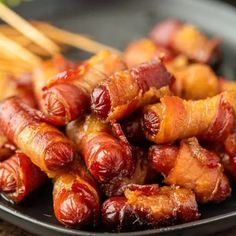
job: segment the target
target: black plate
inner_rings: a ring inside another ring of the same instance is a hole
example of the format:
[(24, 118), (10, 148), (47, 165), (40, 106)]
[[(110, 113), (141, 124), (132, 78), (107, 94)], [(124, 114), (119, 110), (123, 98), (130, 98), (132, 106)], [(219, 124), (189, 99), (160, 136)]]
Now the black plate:
[[(223, 39), (223, 49), (225, 56), (222, 72), (228, 79), (236, 79), (236, 65), (235, 61), (236, 55), (236, 11), (228, 6), (214, 1), (174, 0), (131, 0), (127, 1), (97, 0), (92, 1), (86, 0), (36, 0), (32, 2), (24, 4), (17, 10), (24, 16), (30, 18), (47, 20), (57, 25), (72, 31), (87, 34), (100, 41), (109, 45), (122, 49), (124, 49), (127, 43), (137, 38), (143, 37), (157, 21), (170, 17), (174, 17), (194, 23), (210, 34), (217, 35)], [(104, 235), (102, 228), (99, 233), (67, 229), (57, 223), (53, 215), (51, 194), (52, 190), (50, 184), (43, 187), (19, 205), (14, 207), (3, 199), (0, 199), (0, 217), (5, 220), (10, 222), (35, 234), (51, 236), (56, 235)], [(202, 215), (201, 220), (185, 224), (153, 230), (129, 233), (118, 235), (154, 235), (158, 234), (163, 235), (195, 235), (212, 233), (221, 230), (234, 226), (236, 221), (236, 193), (231, 198), (223, 203), (218, 205), (212, 205), (206, 206), (201, 209)], [(77, 57), (83, 56), (80, 51)]]

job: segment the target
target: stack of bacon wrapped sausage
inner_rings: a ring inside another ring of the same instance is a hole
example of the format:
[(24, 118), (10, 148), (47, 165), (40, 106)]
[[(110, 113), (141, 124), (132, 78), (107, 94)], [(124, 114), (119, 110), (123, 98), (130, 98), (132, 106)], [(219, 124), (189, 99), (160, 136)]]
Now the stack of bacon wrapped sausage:
[(154, 228), (197, 220), (200, 216), (198, 204), (218, 203), (227, 199), (232, 192), (228, 177), (233, 181), (236, 177), (236, 83), (225, 80), (216, 75), (213, 69), (220, 63), (221, 57), (218, 39), (210, 39), (193, 26), (176, 20), (167, 20), (155, 26), (148, 37), (131, 43), (122, 56), (106, 51), (101, 52), (85, 61), (78, 63), (73, 63), (61, 57), (44, 62), (40, 68), (36, 68), (30, 75), (25, 75), (20, 78), (1, 78), (0, 113), (0, 158), (0, 190), (9, 200), (18, 203), (34, 190), (38, 188), (49, 178), (53, 180), (53, 205), (56, 218), (64, 225), (76, 228), (104, 226), (106, 230), (116, 230), (121, 231)]

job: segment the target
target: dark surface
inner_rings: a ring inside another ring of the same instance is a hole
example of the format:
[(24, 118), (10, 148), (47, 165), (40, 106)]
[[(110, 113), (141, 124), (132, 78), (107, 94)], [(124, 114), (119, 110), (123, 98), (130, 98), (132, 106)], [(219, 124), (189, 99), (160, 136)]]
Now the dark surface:
[[(40, 0), (31, 2), (22, 5), (18, 10), (24, 17), (47, 20), (59, 26), (72, 31), (90, 35), (97, 40), (120, 49), (124, 49), (127, 43), (137, 38), (143, 37), (157, 21), (170, 17), (175, 17), (195, 24), (205, 31), (210, 34), (219, 36), (223, 41), (223, 50), (225, 55), (224, 64), (221, 71), (228, 79), (236, 79), (236, 32), (235, 28), (236, 22), (236, 11), (228, 6), (222, 5), (215, 1), (175, 0), (145, 0), (114, 1), (108, 0), (91, 1), (85, 0)], [(2, 199), (0, 201), (0, 216), (1, 218), (19, 226), (30, 232), (40, 235), (94, 235), (94, 233), (90, 233), (77, 230), (66, 229), (57, 223), (53, 215), (51, 194), (52, 190), (49, 184), (33, 194), (29, 199), (17, 206), (13, 206)], [(235, 225), (236, 219), (236, 193), (231, 198), (222, 204), (205, 206), (201, 208), (202, 215), (201, 220), (186, 224), (169, 227), (161, 229), (142, 232), (129, 233), (125, 235), (154, 235), (158, 233), (165, 235), (190, 235), (208, 234), (226, 229)], [(82, 56), (80, 51), (76, 57)], [(100, 228), (100, 232), (104, 231)]]

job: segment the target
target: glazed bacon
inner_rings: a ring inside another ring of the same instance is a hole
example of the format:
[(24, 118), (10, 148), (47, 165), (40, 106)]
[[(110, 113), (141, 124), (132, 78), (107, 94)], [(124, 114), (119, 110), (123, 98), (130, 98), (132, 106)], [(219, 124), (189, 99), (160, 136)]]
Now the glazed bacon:
[(171, 142), (185, 138), (196, 136), (203, 140), (214, 141), (224, 140), (231, 131), (233, 125), (236, 108), (235, 106), (236, 92), (224, 92), (208, 99), (193, 101), (187, 101), (175, 96), (166, 96), (161, 98), (161, 102), (154, 105), (150, 105), (145, 108), (143, 116), (143, 125), (145, 134), (148, 140), (152, 141), (158, 144)]
[(30, 193), (41, 186), (45, 181), (47, 179), (45, 174), (39, 168), (33, 164), (29, 158), (23, 153), (18, 151), (12, 156), (3, 162), (0, 163), (0, 190), (7, 198), (15, 203), (19, 203), (21, 201)]
[(206, 63), (212, 65), (218, 64), (220, 60), (220, 56), (219, 47), (220, 40), (216, 38), (210, 39), (196, 28), (196, 27), (192, 25), (186, 24), (177, 20), (172, 20), (170, 19), (157, 24), (153, 29), (150, 34), (150, 38), (157, 44), (165, 47), (170, 48), (177, 52), (185, 55), (191, 60), (202, 63)]
[(6, 137), (15, 144), (30, 158), (32, 162), (40, 168), (40, 169), (48, 174), (48, 176), (53, 177), (57, 175), (57, 171), (65, 167), (70, 164), (73, 160), (75, 155), (75, 151), (73, 146), (70, 140), (63, 135), (60, 131), (53, 127), (42, 121), (40, 117), (41, 114), (36, 110), (24, 104), (22, 100), (16, 97), (11, 97), (3, 102), (0, 106), (0, 125), (3, 132)]
[(98, 190), (96, 184), (84, 166), (80, 163), (76, 163), (70, 171), (64, 173), (55, 179), (53, 191), (53, 200), (54, 212), (56, 217), (58, 221), (67, 226), (72, 227), (82, 227), (86, 226), (95, 227), (98, 223), (100, 203), (100, 198)]
[(102, 210), (102, 217), (103, 223), (107, 228), (119, 231), (127, 230), (128, 229), (133, 230), (151, 228), (156, 228), (171, 225), (177, 223), (183, 223), (199, 219), (198, 208), (194, 193), (190, 190), (182, 188), (172, 187), (160, 187), (157, 185), (132, 185), (125, 190), (125, 197), (114, 197), (110, 198), (103, 203)]
[(106, 121), (110, 121), (114, 122), (128, 115), (144, 105), (156, 101), (165, 94), (169, 93), (168, 86), (172, 83), (173, 79), (171, 75), (167, 71), (165, 67), (161, 61), (156, 60), (149, 63), (144, 63), (128, 70), (118, 72), (112, 75), (109, 79), (105, 81), (94, 89), (91, 96), (91, 108), (94, 114), (99, 118)]
[(134, 168), (134, 162), (132, 156), (131, 148), (121, 130), (120, 129), (119, 125), (115, 125), (114, 129), (117, 138), (112, 135), (109, 129), (109, 126), (96, 119), (96, 118), (90, 115), (75, 121), (73, 121), (67, 125), (67, 129), (66, 131), (69, 138), (75, 143), (78, 150), (84, 159), (85, 162), (88, 169), (96, 180), (101, 183), (105, 183), (110, 182), (113, 178), (124, 177), (129, 177), (133, 174)]
[(165, 177), (164, 182), (169, 185), (179, 186), (190, 189), (196, 194), (197, 201), (202, 203), (213, 202), (221, 202), (230, 196), (231, 191), (230, 184), (227, 178), (224, 174), (222, 165), (220, 163), (220, 158), (215, 154), (201, 147), (196, 138), (190, 138), (185, 140), (181, 141), (180, 148), (168, 145), (155, 145), (150, 148), (149, 157), (150, 164), (157, 172), (161, 172)]
[(82, 114), (88, 109), (90, 101), (90, 96), (91, 92), (96, 85), (108, 78), (112, 74), (117, 71), (125, 69), (125, 65), (121, 57), (108, 51), (103, 51), (93, 57), (76, 68), (65, 71), (56, 75), (57, 76), (48, 81), (47, 85), (44, 90), (43, 99), (42, 110), (48, 119), (52, 124), (59, 125), (65, 125), (70, 121), (75, 119)]

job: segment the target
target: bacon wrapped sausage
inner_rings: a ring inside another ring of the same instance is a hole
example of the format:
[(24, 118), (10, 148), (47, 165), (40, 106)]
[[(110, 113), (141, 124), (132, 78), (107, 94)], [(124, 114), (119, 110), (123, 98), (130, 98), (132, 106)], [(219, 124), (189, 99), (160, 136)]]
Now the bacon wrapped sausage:
[(171, 61), (175, 58), (175, 54), (170, 50), (161, 46), (156, 45), (155, 43), (150, 40), (146, 38), (145, 38), (130, 43), (126, 49), (124, 53), (124, 59), (129, 69), (130, 68), (131, 68), (142, 63), (144, 63), (150, 61), (154, 59), (163, 58), (163, 61), (165, 64)]
[(175, 82), (172, 87), (172, 90), (175, 95), (185, 99), (193, 99), (191, 100), (203, 99), (214, 96), (219, 93), (219, 82), (218, 78), (211, 68), (208, 66), (203, 64), (199, 64), (195, 63), (197, 64), (192, 64), (177, 70), (172, 70), (173, 74), (176, 78)]
[(230, 196), (231, 191), (230, 184), (227, 178), (224, 174), (222, 165), (220, 163), (220, 158), (215, 154), (201, 147), (196, 138), (191, 138), (182, 141), (179, 149), (167, 145), (159, 146), (158, 145), (150, 147), (149, 159), (152, 166), (155, 170), (164, 174), (165, 178), (164, 182), (169, 185), (179, 186), (193, 190), (196, 195), (198, 201), (202, 203), (213, 202), (221, 202)]
[(16, 97), (13, 97), (6, 100), (0, 106), (0, 126), (4, 134), (11, 141), (15, 144), (30, 158), (32, 162), (45, 172), (51, 177), (53, 177), (57, 174), (57, 170), (59, 170), (65, 167), (73, 161), (75, 155), (75, 151), (73, 146), (69, 139), (64, 136), (60, 131), (53, 127), (41, 121), (39, 112), (23, 103), (23, 101)]
[(150, 34), (150, 38), (157, 44), (174, 50), (179, 53), (183, 54), (187, 56), (192, 60), (203, 63), (207, 63), (211, 65), (215, 65), (219, 63), (221, 54), (220, 55), (219, 46), (220, 40), (215, 38), (210, 39), (196, 28), (195, 26), (183, 23), (177, 20), (167, 20), (157, 24), (153, 29)]
[(165, 87), (172, 83), (172, 77), (167, 71), (165, 67), (161, 62), (156, 60), (149, 63), (144, 63), (128, 70), (118, 72), (113, 75), (108, 79), (94, 89), (91, 96), (91, 108), (94, 114), (101, 119), (107, 121), (116, 121), (128, 115), (140, 107), (151, 102), (155, 102), (156, 101), (165, 94), (169, 92), (168, 87)]
[(102, 81), (106, 79), (112, 74), (117, 71), (125, 69), (125, 65), (120, 56), (111, 53), (107, 51), (103, 51), (78, 67), (58, 74), (54, 79), (50, 80), (44, 90), (43, 97), (43, 103), (42, 110), (47, 117), (50, 122), (57, 125), (65, 125), (70, 121), (76, 119), (80, 115), (86, 110), (88, 109), (90, 101), (90, 96), (91, 92), (96, 85)]
[(41, 186), (46, 180), (46, 175), (38, 167), (34, 165), (31, 161), (26, 155), (19, 151), (17, 151), (14, 155), (0, 164), (0, 190), (7, 198), (15, 203), (19, 203), (21, 201), (30, 193)]
[(50, 60), (43, 62), (40, 67), (34, 69), (32, 79), (33, 77), (33, 85), (34, 93), (37, 99), (38, 105), (42, 111), (44, 103), (43, 98), (43, 90), (52, 78), (56, 76), (57, 74), (65, 71), (71, 69), (75, 68), (78, 66), (76, 64), (72, 63), (60, 55), (61, 56), (56, 56), (54, 57)]
[(134, 66), (143, 62), (146, 62), (159, 57), (163, 56), (163, 61), (166, 66), (168, 71), (175, 76), (175, 81), (172, 86), (172, 90), (174, 93), (176, 95), (186, 99), (201, 99), (212, 96), (216, 95), (219, 91), (219, 83), (218, 78), (209, 66), (202, 64), (198, 63), (192, 64), (188, 64), (187, 59), (183, 56), (177, 56), (170, 53), (172, 52), (164, 48), (154, 44), (151, 40), (146, 39), (142, 39), (137, 41), (130, 44), (126, 50), (124, 55), (126, 62), (129, 67)]
[(118, 177), (113, 179), (109, 182), (107, 183), (101, 184), (101, 188), (104, 193), (107, 197), (124, 195), (123, 194), (125, 189), (128, 185), (133, 184), (141, 184), (139, 185), (147, 184), (151, 182), (155, 179), (156, 176), (154, 172), (149, 165), (148, 162), (147, 156), (148, 154), (147, 150), (144, 149), (139, 147), (132, 147), (132, 151), (133, 157), (135, 160), (135, 170), (132, 176), (130, 177), (122, 177), (118, 176)]
[(100, 197), (96, 185), (94, 181), (82, 164), (76, 163), (70, 171), (64, 173), (55, 179), (53, 191), (53, 200), (54, 212), (56, 217), (58, 221), (67, 226), (72, 227), (80, 227), (88, 226), (93, 227), (97, 225), (99, 216), (100, 201)]
[(131, 68), (138, 65), (142, 63), (148, 62), (152, 60), (161, 58), (163, 63), (164, 63), (170, 73), (173, 74), (177, 70), (187, 66), (189, 62), (186, 56), (182, 55), (178, 55), (174, 54), (171, 50), (168, 49), (153, 43), (151, 40), (147, 39), (140, 39), (140, 40), (132, 42), (126, 49), (124, 53), (124, 57), (125, 61), (128, 66), (128, 68)]
[(119, 126), (115, 125), (115, 134), (119, 137), (117, 138), (110, 133), (109, 128), (106, 124), (104, 124), (92, 116), (88, 116), (84, 118), (74, 121), (73, 121), (67, 125), (67, 134), (71, 140), (75, 143), (78, 150), (84, 158), (86, 165), (88, 169), (96, 180), (101, 183), (105, 183), (110, 182), (113, 178), (124, 177), (129, 177), (133, 174), (134, 168), (134, 162), (132, 157), (131, 148), (126, 139)]
[(209, 141), (216, 141), (225, 139), (230, 132), (233, 126), (234, 116), (236, 109), (236, 105), (235, 101), (236, 97), (236, 93), (232, 92), (224, 92), (216, 96), (203, 100), (191, 101), (187, 101), (175, 96), (166, 96), (161, 98), (161, 102), (154, 105), (150, 105), (146, 107), (143, 116), (143, 125), (145, 134), (148, 139), (158, 144), (172, 142), (177, 140), (194, 136), (197, 136), (202, 139)]
[(164, 144), (160, 145), (152, 145), (149, 149), (148, 158), (150, 166), (159, 173), (163, 174), (161, 175), (167, 176), (172, 168), (175, 166), (175, 162), (178, 154), (179, 148), (176, 146), (168, 144)]
[(168, 187), (160, 187), (157, 185), (132, 185), (125, 190), (125, 197), (114, 197), (110, 198), (103, 203), (102, 210), (102, 216), (103, 224), (108, 228), (119, 231), (130, 229), (133, 230), (151, 228), (157, 228), (163, 226), (171, 225), (177, 223), (182, 223), (197, 220), (199, 217), (198, 208), (194, 193), (190, 190), (182, 188)]

